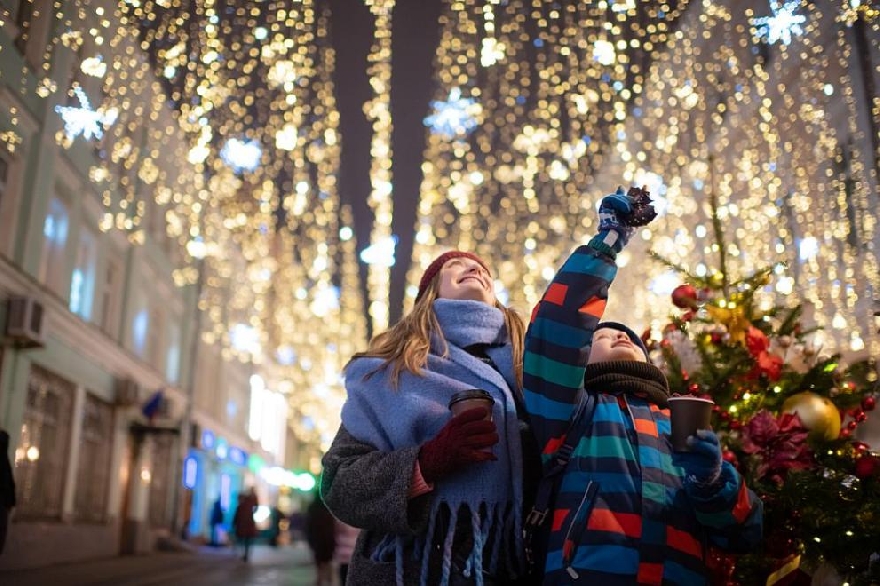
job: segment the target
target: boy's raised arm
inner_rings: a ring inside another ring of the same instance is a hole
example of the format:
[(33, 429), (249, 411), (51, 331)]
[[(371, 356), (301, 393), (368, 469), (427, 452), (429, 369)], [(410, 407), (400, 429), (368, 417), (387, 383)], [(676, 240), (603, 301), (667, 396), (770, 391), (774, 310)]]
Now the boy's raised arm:
[(557, 273), (533, 311), (525, 342), (523, 381), (526, 408), (530, 415), (532, 428), (546, 461), (562, 443), (580, 391), (583, 387), (583, 379), (593, 333), (604, 312), (608, 296), (608, 289), (617, 272), (616, 255), (623, 249), (636, 227), (645, 225), (656, 216), (647, 191), (633, 188), (627, 194), (619, 187), (616, 193), (604, 197), (599, 208), (600, 230), (588, 244), (580, 246), (575, 250)]

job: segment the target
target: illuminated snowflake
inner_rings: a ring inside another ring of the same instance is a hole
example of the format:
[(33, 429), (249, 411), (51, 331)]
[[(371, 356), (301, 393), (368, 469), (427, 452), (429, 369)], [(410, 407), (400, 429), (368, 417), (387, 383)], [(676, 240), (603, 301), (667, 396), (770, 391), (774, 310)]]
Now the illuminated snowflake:
[(254, 171), (260, 164), (262, 153), (262, 148), (256, 140), (244, 141), (234, 138), (227, 141), (221, 151), (220, 156), (225, 163), (237, 173)]
[(80, 107), (56, 106), (55, 110), (61, 117), (64, 122), (64, 131), (70, 141), (81, 135), (87, 140), (93, 138), (99, 139), (103, 137), (104, 128), (113, 124), (118, 116), (118, 110), (114, 108), (105, 111), (104, 109), (92, 110), (87, 94), (79, 87), (75, 87), (73, 91), (80, 103)]
[(452, 88), (447, 101), (432, 101), (431, 105), (435, 113), (424, 119), (424, 124), (432, 129), (433, 133), (452, 137), (459, 134), (468, 134), (478, 125), (477, 118), (482, 112), (481, 106), (474, 98), (462, 98), (460, 88)]
[(770, 16), (756, 18), (752, 19), (752, 23), (755, 27), (758, 37), (766, 40), (770, 45), (780, 41), (785, 45), (789, 45), (793, 34), (803, 34), (802, 24), (806, 21), (806, 16), (794, 13), (800, 4), (800, 0), (788, 0), (781, 4), (772, 1), (770, 7), (772, 12)]

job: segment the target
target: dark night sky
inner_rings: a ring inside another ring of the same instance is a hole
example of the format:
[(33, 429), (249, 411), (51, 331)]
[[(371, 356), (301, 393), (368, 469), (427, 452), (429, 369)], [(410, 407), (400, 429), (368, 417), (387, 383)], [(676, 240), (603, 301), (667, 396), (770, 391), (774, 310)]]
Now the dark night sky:
[[(397, 264), (392, 268), (389, 307), (391, 324), (401, 316), (406, 274), (411, 256), (419, 189), (422, 177), (420, 167), (425, 146), (426, 129), (422, 121), (429, 113), (429, 103), (433, 96), (434, 86), (433, 63), (440, 32), (438, 21), (443, 5), (442, 0), (398, 0), (393, 12), (391, 110), (393, 124), (392, 141), (393, 219), (392, 230), (399, 238), (396, 254)], [(372, 43), (373, 17), (363, 3), (350, 0), (329, 0), (332, 12), (331, 33), (337, 58), (334, 81), (340, 117), (342, 144), (339, 190), (342, 201), (352, 206), (359, 252), (368, 245), (373, 217), (367, 201), (370, 191), (370, 153), (371, 127), (363, 112), (363, 104), (372, 97), (367, 75), (367, 57)], [(361, 263), (361, 282), (366, 283), (366, 266)], [(365, 308), (370, 301), (364, 297)]]

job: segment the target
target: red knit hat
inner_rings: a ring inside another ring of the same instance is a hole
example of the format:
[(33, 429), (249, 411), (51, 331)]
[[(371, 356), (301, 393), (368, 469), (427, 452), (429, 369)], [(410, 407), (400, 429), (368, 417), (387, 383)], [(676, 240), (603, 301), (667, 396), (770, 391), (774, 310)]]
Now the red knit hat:
[(462, 251), (448, 251), (438, 256), (428, 267), (423, 274), (420, 280), (416, 301), (422, 296), (431, 282), (446, 262), (452, 259), (462, 257), (471, 259), (477, 262), (489, 272), (489, 269), (485, 262), (475, 254)]

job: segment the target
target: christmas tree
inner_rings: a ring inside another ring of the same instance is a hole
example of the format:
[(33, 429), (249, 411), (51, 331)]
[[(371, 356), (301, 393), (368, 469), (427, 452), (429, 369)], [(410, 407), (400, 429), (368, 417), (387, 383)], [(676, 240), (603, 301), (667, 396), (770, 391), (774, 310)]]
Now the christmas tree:
[(712, 551), (713, 584), (770, 585), (819, 583), (826, 584), (880, 584), (880, 458), (865, 444), (854, 440), (854, 433), (874, 409), (878, 367), (872, 358), (844, 365), (839, 355), (824, 356), (810, 340), (816, 332), (804, 318), (803, 303), (790, 307), (770, 307), (757, 303), (756, 296), (769, 285), (777, 267), (771, 265), (739, 280), (731, 282), (727, 265), (729, 258), (715, 201), (711, 201), (714, 233), (720, 266), (701, 277), (655, 253), (653, 257), (681, 274), (686, 281), (672, 292), (672, 303), (682, 311), (672, 317), (659, 342), (646, 340), (667, 375), (673, 393), (698, 395), (714, 401), (713, 427), (724, 443), (723, 457), (737, 467), (747, 483), (764, 501), (764, 545), (760, 551), (739, 557)]

